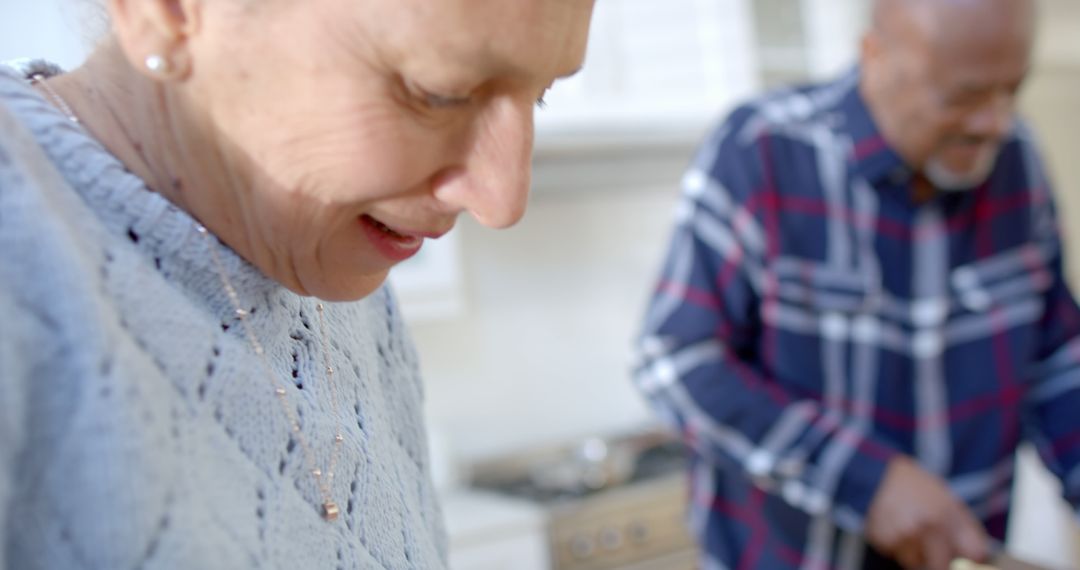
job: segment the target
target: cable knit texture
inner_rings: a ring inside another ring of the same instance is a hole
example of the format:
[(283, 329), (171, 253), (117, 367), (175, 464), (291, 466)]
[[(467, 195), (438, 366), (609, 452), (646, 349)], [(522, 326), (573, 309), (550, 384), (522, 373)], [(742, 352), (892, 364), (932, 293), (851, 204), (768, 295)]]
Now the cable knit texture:
[[(335, 408), (322, 368), (323, 358), (315, 300), (296, 295), (266, 277), (215, 240), (198, 234), (196, 221), (158, 195), (28, 85), (24, 69), (0, 69), (0, 570), (66, 569), (437, 569), (446, 567), (446, 540), (431, 480), (421, 412), (422, 392), (415, 356), (390, 293), (385, 287), (359, 303), (327, 303), (325, 315), (330, 356), (341, 400)], [(331, 491), (342, 513), (335, 523), (320, 518), (322, 497), (273, 389), (282, 385), (314, 453), (316, 466), (326, 471), (339, 427), (345, 439)], [(213, 265), (209, 247), (217, 248), (276, 376), (269, 380), (245, 336)], [(36, 62), (35, 70), (56, 71)]]

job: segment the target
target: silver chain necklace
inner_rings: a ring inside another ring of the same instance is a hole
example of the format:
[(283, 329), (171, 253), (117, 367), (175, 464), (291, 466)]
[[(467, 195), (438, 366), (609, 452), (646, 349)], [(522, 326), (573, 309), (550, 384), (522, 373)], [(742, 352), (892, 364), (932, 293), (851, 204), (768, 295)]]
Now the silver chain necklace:
[[(340, 510), (332, 495), (332, 486), (344, 439), (339, 423), (334, 436), (334, 441), (329, 464), (325, 472), (317, 466), (312, 449), (301, 427), (297, 411), (289, 405), (286, 389), (276, 377), (266, 355), (266, 351), (247, 322), (250, 312), (242, 308), (237, 292), (229, 280), (212, 235), (204, 226), (198, 225), (197, 230), (206, 240), (215, 270), (223, 287), (233, 306), (234, 314), (240, 322), (248, 343), (259, 358), (265, 378), (271, 385), (282, 409), (289, 422), (292, 435), (301, 448), (307, 468), (315, 480), (319, 491), (322, 496), (321, 515), (329, 523), (339, 518)], [(321, 349), (323, 360), (324, 377), (331, 395), (333, 417), (338, 418), (339, 398), (337, 384), (333, 380), (335, 369), (331, 365), (324, 318), (324, 305), (320, 302), (316, 306), (319, 322)], [(40, 86), (56, 106), (72, 123), (79, 124), (79, 120), (65, 100), (47, 83), (45, 75), (38, 73), (30, 77), (31, 84)]]

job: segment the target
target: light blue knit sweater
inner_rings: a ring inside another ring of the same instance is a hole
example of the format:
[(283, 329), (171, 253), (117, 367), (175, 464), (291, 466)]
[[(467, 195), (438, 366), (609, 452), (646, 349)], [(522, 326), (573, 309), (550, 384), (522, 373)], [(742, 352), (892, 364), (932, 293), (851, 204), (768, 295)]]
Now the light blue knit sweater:
[[(359, 303), (327, 304), (326, 325), (342, 399), (336, 411), (322, 373), (322, 352), (314, 300), (297, 296), (260, 274), (229, 250), (196, 234), (194, 220), (158, 195), (30, 88), (23, 75), (0, 69), (0, 570), (72, 569), (262, 569), (445, 568), (446, 541), (430, 476), (421, 411), (422, 389), (413, 352), (390, 294), (385, 288)], [(236, 320), (207, 249), (218, 248), (259, 337), (314, 450), (315, 463), (325, 471), (338, 424), (346, 437), (331, 492), (342, 513), (335, 523), (320, 518), (321, 496), (270, 384)]]

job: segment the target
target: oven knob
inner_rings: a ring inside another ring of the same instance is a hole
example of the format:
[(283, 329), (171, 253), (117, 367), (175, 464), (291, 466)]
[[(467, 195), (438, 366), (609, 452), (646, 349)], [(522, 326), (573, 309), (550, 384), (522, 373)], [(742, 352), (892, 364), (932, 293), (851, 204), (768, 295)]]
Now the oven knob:
[(623, 544), (623, 535), (618, 528), (609, 527), (602, 530), (600, 536), (600, 540), (601, 544), (605, 550), (612, 551), (618, 550)]
[(643, 543), (649, 539), (649, 530), (647, 525), (643, 522), (638, 521), (631, 523), (628, 527), (628, 534), (632, 542), (639, 544)]
[(593, 554), (595, 550), (594, 542), (589, 536), (579, 535), (571, 538), (570, 548), (571, 552), (575, 558), (582, 559), (587, 558)]

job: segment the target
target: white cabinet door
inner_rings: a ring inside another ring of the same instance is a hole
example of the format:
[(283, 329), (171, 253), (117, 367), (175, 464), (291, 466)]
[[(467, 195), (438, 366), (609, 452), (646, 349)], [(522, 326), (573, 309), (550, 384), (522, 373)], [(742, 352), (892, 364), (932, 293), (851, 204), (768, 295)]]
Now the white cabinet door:
[(477, 544), (450, 550), (450, 570), (550, 570), (547, 541), (542, 535), (524, 536), (509, 538), (482, 544)]
[(550, 570), (546, 512), (535, 504), (488, 493), (465, 490), (448, 492), (442, 499), (450, 545), (450, 569), (457, 570)]

